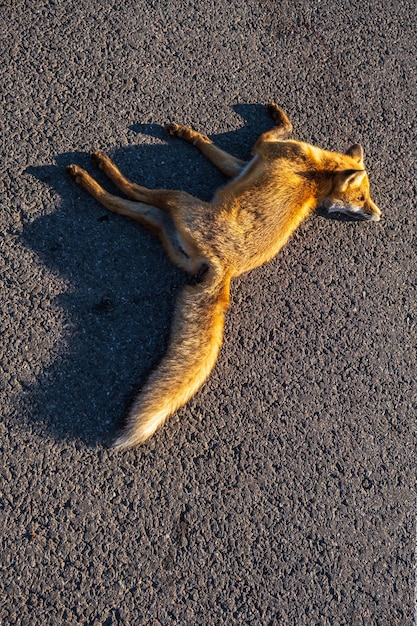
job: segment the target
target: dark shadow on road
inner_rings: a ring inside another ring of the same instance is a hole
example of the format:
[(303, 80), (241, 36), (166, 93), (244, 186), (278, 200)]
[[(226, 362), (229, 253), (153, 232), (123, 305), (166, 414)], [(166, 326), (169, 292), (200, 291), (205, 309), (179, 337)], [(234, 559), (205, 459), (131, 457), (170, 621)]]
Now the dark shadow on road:
[[(90, 446), (109, 443), (118, 421), (149, 372), (163, 354), (168, 339), (170, 322), (176, 295), (189, 278), (171, 264), (158, 241), (133, 221), (109, 213), (66, 177), (65, 168), (72, 162), (87, 168), (109, 191), (116, 192), (114, 186), (92, 167), (88, 154), (69, 153), (57, 156), (56, 166), (29, 168), (26, 173), (51, 186), (61, 197), (60, 207), (52, 214), (46, 215), (25, 226), (22, 237), (23, 244), (34, 251), (48, 270), (66, 284), (65, 290), (52, 300), (56, 310), (45, 314), (57, 316), (60, 329), (52, 341), (53, 361), (34, 387), (26, 390), (27, 413), (42, 433), (46, 430), (57, 439), (78, 439)], [(176, 166), (169, 160), (169, 146), (140, 146), (111, 153), (122, 169), (133, 178), (134, 161), (145, 159), (152, 162), (164, 158), (170, 170)], [(147, 180), (141, 171), (139, 167), (140, 180)]]

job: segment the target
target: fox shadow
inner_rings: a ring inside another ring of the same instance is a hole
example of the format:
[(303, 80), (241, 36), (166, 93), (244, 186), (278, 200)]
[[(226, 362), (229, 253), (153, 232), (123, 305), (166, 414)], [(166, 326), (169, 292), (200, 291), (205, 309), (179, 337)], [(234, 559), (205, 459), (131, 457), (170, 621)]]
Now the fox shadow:
[[(52, 298), (60, 328), (52, 342), (51, 365), (45, 369), (36, 384), (26, 389), (27, 414), (43, 433), (46, 428), (55, 439), (79, 439), (89, 446), (106, 445), (111, 441), (131, 402), (166, 349), (175, 301), (179, 291), (192, 279), (172, 264), (158, 241), (136, 222), (109, 212), (66, 176), (65, 169), (72, 162), (84, 167), (111, 193), (121, 194), (101, 172), (92, 166), (89, 155), (81, 152), (70, 152), (56, 156), (56, 165), (27, 168), (26, 173), (53, 189), (60, 198), (59, 206), (54, 213), (40, 217), (24, 227), (22, 243), (36, 253), (43, 265), (67, 286)], [(125, 147), (111, 151), (112, 158), (127, 177), (148, 187), (183, 189), (203, 199), (208, 199), (227, 179), (193, 147), (180, 140), (168, 137), (161, 126), (137, 124), (130, 128), (135, 133), (155, 138), (157, 143)], [(257, 137), (272, 125), (263, 105), (236, 105), (235, 110), (246, 122), (239, 130), (211, 137), (218, 146), (241, 158), (248, 159)]]

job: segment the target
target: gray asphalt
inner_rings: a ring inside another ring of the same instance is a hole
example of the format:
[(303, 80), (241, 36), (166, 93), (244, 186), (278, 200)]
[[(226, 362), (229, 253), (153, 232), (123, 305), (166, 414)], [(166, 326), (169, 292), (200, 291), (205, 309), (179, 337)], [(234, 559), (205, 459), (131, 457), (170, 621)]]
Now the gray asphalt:
[[(18, 0), (0, 4), (1, 200), (1, 334), (0, 624), (171, 625), (410, 625), (414, 612), (416, 352), (416, 192), (415, 149), (416, 123), (415, 2), (382, 0), (299, 2), (188, 0), (180, 3), (158, 0), (117, 2)], [(271, 125), (263, 105), (272, 99), (282, 105), (294, 123), (295, 137), (339, 151), (358, 141), (364, 146), (374, 199), (384, 213), (378, 224), (337, 221), (318, 215), (307, 221), (275, 261), (233, 283), (224, 347), (212, 377), (196, 397), (142, 448), (121, 454), (107, 448), (124, 409), (166, 347), (174, 299), (187, 278), (171, 266), (159, 244), (136, 224), (108, 213), (64, 175), (71, 161), (90, 169), (89, 153), (97, 148), (108, 152), (128, 176), (150, 187), (175, 187), (207, 199), (225, 179), (187, 144), (164, 136), (163, 123), (181, 121), (209, 134), (224, 148), (245, 159), (258, 135)]]

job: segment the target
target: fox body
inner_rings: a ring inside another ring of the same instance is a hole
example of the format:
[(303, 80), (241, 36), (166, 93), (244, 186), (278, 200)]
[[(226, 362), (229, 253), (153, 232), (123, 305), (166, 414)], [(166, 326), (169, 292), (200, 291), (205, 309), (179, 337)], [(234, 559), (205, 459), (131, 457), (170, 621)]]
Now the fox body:
[(125, 425), (114, 444), (117, 449), (130, 448), (147, 440), (167, 418), (194, 395), (210, 374), (222, 343), (225, 315), (229, 307), (229, 289), (231, 279), (261, 265), (274, 257), (285, 244), (296, 228), (319, 206), (329, 213), (344, 213), (356, 219), (378, 221), (381, 213), (370, 197), (368, 176), (364, 168), (363, 151), (359, 144), (354, 144), (343, 154), (324, 150), (306, 143), (290, 140), (292, 125), (283, 110), (273, 102), (267, 108), (275, 123), (274, 127), (259, 137), (253, 149), (253, 159), (247, 163), (216, 147), (206, 136), (180, 124), (172, 123), (166, 126), (167, 132), (193, 144), (232, 181), (217, 191), (211, 202), (204, 202), (182, 191), (152, 190), (128, 181), (105, 154), (96, 151), (92, 156), (93, 161), (121, 190), (129, 199), (124, 199), (106, 192), (86, 171), (75, 165), (70, 165), (67, 169), (69, 175), (109, 210), (135, 219), (159, 237), (172, 261), (191, 274), (199, 276), (197, 283), (184, 288), (177, 301), (167, 353), (148, 379), (129, 411)]

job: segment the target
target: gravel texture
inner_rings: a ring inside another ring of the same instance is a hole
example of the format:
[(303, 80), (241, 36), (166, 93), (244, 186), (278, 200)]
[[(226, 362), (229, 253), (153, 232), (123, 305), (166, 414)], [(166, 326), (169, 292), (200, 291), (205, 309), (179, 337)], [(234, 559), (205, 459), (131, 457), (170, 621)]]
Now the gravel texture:
[[(0, 219), (1, 331), (0, 624), (43, 625), (287, 625), (354, 626), (411, 624), (413, 612), (415, 526), (416, 362), (416, 121), (415, 4), (410, 0), (295, 1), (215, 0), (93, 2), (89, 0), (12, 0), (0, 3), (1, 203)], [(175, 295), (187, 279), (169, 263), (159, 243), (134, 223), (108, 213), (64, 175), (71, 161), (90, 169), (89, 153), (97, 148), (108, 152), (128, 176), (150, 187), (175, 187), (207, 199), (225, 179), (190, 146), (165, 136), (161, 126), (169, 120), (187, 123), (215, 138), (219, 145), (245, 159), (258, 135), (271, 125), (263, 105), (272, 99), (283, 105), (293, 122), (297, 138), (341, 151), (357, 140), (363, 143), (375, 201), (385, 214), (378, 224), (346, 222), (315, 216), (303, 225), (277, 260), (234, 282), (224, 346), (212, 377), (196, 397), (142, 448), (121, 454), (107, 448), (125, 406), (165, 349)]]

